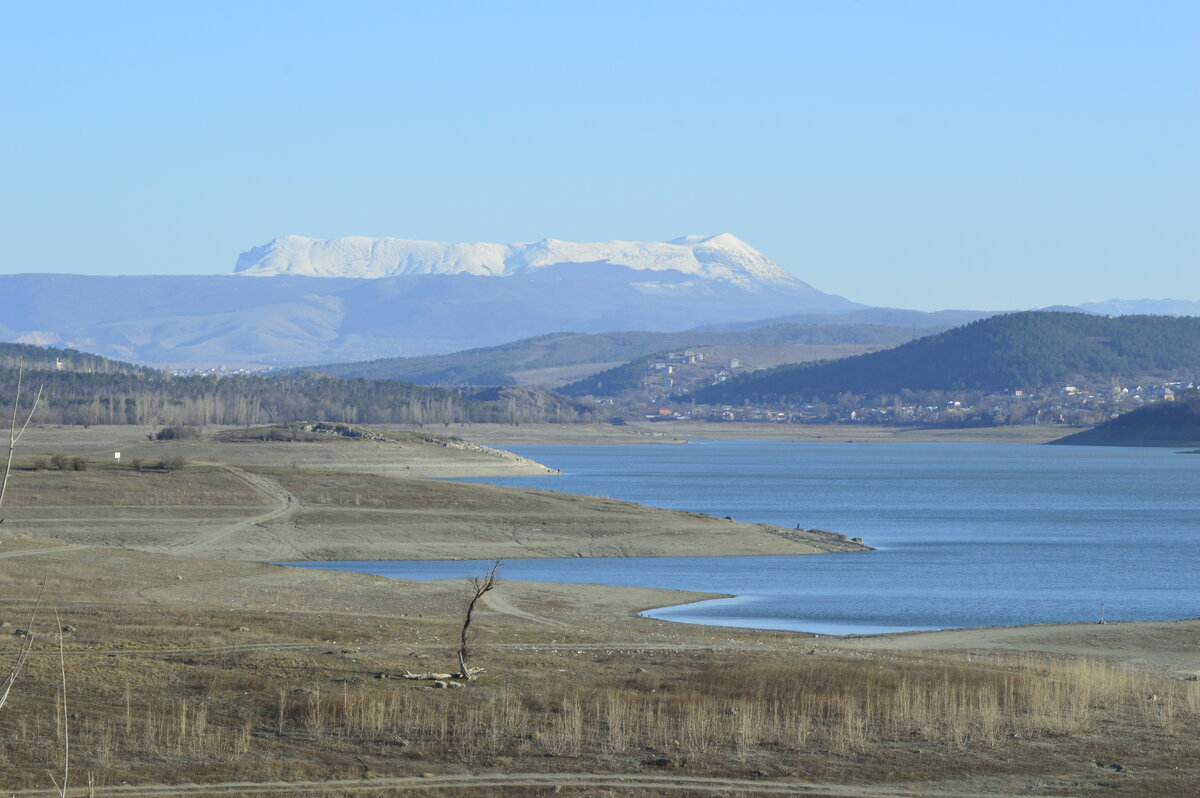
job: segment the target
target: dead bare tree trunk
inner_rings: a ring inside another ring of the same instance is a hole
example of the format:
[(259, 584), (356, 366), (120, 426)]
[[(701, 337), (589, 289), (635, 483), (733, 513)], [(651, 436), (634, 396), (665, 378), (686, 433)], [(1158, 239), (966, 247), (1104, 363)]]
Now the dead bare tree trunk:
[(466, 662), (468, 655), (468, 632), (472, 619), (472, 614), (477, 603), (484, 594), (494, 589), (496, 580), (496, 573), (502, 562), (496, 560), (485, 577), (470, 577), (469, 583), (473, 591), (473, 595), (467, 607), (464, 622), (461, 629), (460, 646), (458, 653), (459, 675), (462, 679), (469, 680), (473, 678)]

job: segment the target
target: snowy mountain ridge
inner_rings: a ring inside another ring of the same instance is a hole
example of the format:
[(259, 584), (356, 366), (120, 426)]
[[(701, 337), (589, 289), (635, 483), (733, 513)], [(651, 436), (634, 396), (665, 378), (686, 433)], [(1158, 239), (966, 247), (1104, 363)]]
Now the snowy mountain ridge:
[(673, 271), (697, 278), (727, 282), (749, 290), (770, 286), (809, 287), (755, 248), (729, 233), (710, 236), (686, 236), (666, 242), (618, 241), (583, 243), (548, 238), (529, 243), (445, 243), (404, 239), (355, 236), (320, 239), (288, 235), (240, 254), (233, 272), (249, 276), (287, 275), (371, 279), (423, 274), (467, 274), (483, 276), (510, 276), (561, 264), (604, 264), (651, 272)]

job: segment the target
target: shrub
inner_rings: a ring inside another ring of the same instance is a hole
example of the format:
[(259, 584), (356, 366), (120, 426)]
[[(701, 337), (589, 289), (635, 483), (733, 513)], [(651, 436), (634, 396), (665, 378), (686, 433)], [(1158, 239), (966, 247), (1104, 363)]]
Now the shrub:
[(70, 464), (73, 471), (86, 471), (88, 467), (88, 462), (87, 458), (81, 457), (73, 457)]
[(65, 455), (60, 454), (51, 455), (50, 462), (55, 469), (62, 470), (67, 470), (69, 464), (68, 459)]
[(161, 441), (168, 440), (178, 440), (193, 439), (197, 438), (199, 433), (197, 428), (188, 426), (170, 426), (162, 428), (155, 436), (156, 439)]
[(172, 457), (168, 458), (163, 458), (160, 462), (160, 468), (165, 471), (172, 472), (182, 469), (185, 465), (185, 461), (180, 457)]

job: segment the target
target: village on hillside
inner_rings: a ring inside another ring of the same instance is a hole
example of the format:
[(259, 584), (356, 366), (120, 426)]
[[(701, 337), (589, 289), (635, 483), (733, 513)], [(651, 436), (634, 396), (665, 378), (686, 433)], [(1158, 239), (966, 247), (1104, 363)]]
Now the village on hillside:
[(716, 360), (703, 350), (673, 352), (648, 363), (641, 388), (622, 399), (596, 398), (593, 402), (641, 415), (652, 421), (763, 422), (801, 424), (823, 424), (828, 423), (939, 426), (950, 427), (1025, 424), (1093, 425), (1151, 403), (1174, 400), (1176, 392), (1195, 387), (1196, 381), (1172, 381), (1125, 385), (1112, 380), (1101, 383), (1083, 382), (1045, 387), (1015, 387), (996, 394), (977, 391), (905, 391), (898, 395), (865, 396), (846, 392), (831, 400), (812, 397), (790, 402), (733, 404), (704, 404), (688, 399), (686, 391), (727, 381), (731, 376), (748, 370), (739, 358)]

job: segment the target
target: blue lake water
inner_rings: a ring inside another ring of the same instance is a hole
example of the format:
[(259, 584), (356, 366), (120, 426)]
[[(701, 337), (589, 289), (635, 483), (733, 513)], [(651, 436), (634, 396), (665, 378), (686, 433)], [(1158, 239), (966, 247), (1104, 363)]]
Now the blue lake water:
[[(587, 446), (524, 446), (507, 448), (562, 471), (560, 476), (490, 479), (478, 481), (603, 496), (757, 522), (825, 529), (864, 539), (874, 552), (802, 556), (505, 560), (503, 578), (670, 588), (732, 594), (736, 597), (650, 611), (646, 615), (675, 621), (844, 634), (959, 627), (1098, 620), (1102, 609), (1108, 621), (1200, 617), (1200, 455), (1183, 455), (1169, 449), (978, 444), (875, 444), (751, 442), (701, 442), (688, 445)], [(412, 579), (455, 578), (483, 573), (484, 562), (304, 563), (308, 567), (331, 567)]]

